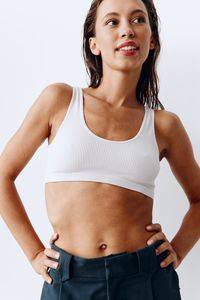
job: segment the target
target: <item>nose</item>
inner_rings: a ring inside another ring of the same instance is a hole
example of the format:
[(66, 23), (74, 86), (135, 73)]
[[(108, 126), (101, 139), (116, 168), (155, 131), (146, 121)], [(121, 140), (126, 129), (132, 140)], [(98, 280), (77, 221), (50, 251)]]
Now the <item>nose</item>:
[(134, 37), (135, 35), (133, 28), (132, 29), (131, 25), (126, 24), (126, 26), (125, 24), (121, 30), (123, 30), (120, 32), (122, 32), (121, 36), (124, 37), (125, 36), (130, 37)]

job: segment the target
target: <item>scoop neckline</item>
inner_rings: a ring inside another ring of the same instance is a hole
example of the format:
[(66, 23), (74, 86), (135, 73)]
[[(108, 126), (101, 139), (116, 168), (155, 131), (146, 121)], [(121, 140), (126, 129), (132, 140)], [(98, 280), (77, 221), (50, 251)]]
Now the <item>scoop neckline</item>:
[(81, 94), (81, 116), (82, 122), (85, 128), (89, 134), (99, 140), (110, 143), (116, 143), (120, 144), (121, 143), (125, 143), (130, 142), (138, 138), (141, 134), (143, 130), (147, 116), (147, 108), (145, 104), (144, 106), (144, 114), (142, 122), (138, 131), (132, 138), (125, 140), (116, 141), (118, 140), (112, 140), (106, 139), (97, 135), (92, 131), (90, 129), (87, 125), (85, 120), (84, 111), (84, 97), (83, 88), (80, 87), (79, 89)]

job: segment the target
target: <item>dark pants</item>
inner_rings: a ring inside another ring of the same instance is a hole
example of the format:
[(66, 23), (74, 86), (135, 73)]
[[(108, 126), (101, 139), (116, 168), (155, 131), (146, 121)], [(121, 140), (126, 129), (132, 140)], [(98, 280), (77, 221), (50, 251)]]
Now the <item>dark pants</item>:
[(178, 275), (171, 264), (164, 268), (160, 268), (160, 263), (167, 255), (167, 251), (157, 256), (154, 249), (163, 242), (158, 241), (152, 245), (143, 248), (131, 253), (123, 252), (95, 258), (84, 258), (72, 255), (52, 244), (51, 247), (60, 252), (60, 257), (58, 269), (50, 269), (49, 273), (53, 280), (52, 284), (44, 283), (40, 300), (181, 300)]

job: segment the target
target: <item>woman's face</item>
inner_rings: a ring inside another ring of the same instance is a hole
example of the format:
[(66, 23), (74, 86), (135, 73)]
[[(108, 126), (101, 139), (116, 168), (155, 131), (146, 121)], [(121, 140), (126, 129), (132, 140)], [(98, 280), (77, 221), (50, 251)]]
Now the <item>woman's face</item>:
[[(141, 68), (149, 53), (149, 50), (154, 48), (154, 43), (148, 16), (147, 10), (144, 4), (141, 0), (103, 0), (98, 9), (97, 14), (97, 18), (95, 27), (96, 31), (96, 36), (90, 39), (90, 47), (93, 54), (97, 55), (101, 55), (103, 63), (103, 68), (105, 64), (115, 70), (125, 70)], [(119, 45), (127, 41), (134, 41), (139, 48), (134, 55), (128, 56), (117, 49)]]

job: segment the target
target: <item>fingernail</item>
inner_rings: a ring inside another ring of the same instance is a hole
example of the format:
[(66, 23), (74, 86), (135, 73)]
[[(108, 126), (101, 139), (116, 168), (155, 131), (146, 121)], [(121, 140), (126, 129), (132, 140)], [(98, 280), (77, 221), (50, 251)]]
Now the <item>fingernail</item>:
[(149, 225), (145, 228), (149, 229), (153, 228)]
[(55, 256), (55, 258), (59, 259), (60, 255), (60, 253), (56, 253)]
[(53, 268), (57, 268), (58, 264), (59, 263), (53, 263)]
[(159, 250), (157, 248), (156, 251), (157, 255), (159, 252)]
[(165, 262), (162, 262), (161, 265), (161, 267), (164, 267), (165, 266)]
[(51, 284), (52, 280), (53, 279), (48, 279), (48, 283)]
[(146, 243), (149, 245), (151, 245), (153, 242), (153, 240), (150, 240)]

